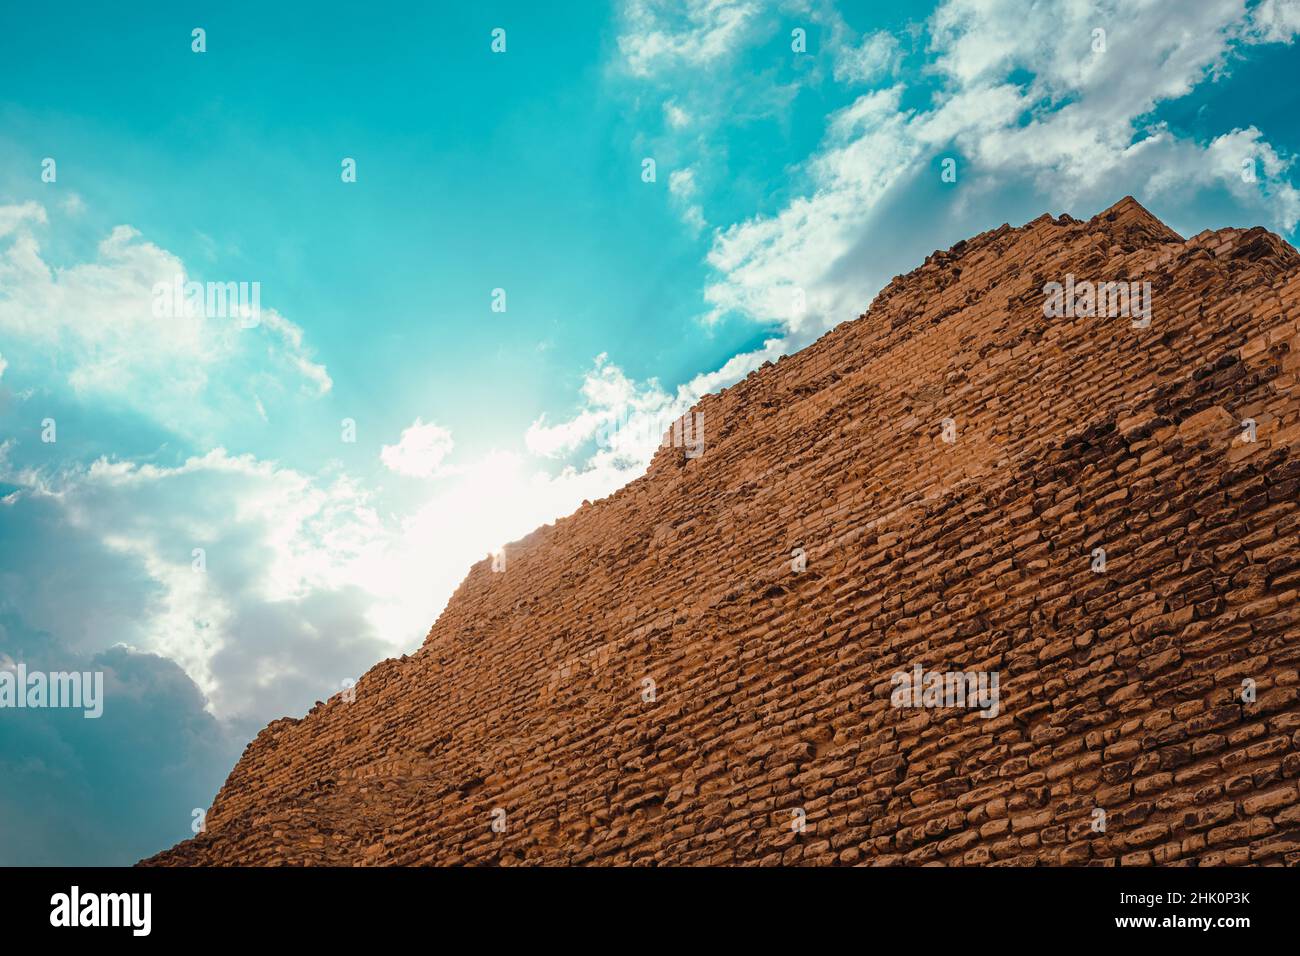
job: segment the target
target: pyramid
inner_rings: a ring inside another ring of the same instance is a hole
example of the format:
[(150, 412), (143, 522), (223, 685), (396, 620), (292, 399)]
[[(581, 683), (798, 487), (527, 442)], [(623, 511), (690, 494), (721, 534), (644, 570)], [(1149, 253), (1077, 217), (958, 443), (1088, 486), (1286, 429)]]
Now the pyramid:
[[(667, 440), (642, 478), (507, 547), (506, 570), (475, 564), (415, 654), (385, 661), (301, 719), (275, 720), (248, 746), (214, 801), (205, 832), (144, 862), (155, 865), (1079, 865), (1300, 863), (1300, 507), (1300, 255), (1265, 229), (1215, 229), (1184, 241), (1130, 197), (1087, 221), (1047, 216), (969, 238), (887, 285), (864, 315), (696, 405), (697, 447)], [(1048, 316), (1046, 288), (1070, 282), (1073, 290), (1123, 281), (1150, 319), (1086, 308)]]

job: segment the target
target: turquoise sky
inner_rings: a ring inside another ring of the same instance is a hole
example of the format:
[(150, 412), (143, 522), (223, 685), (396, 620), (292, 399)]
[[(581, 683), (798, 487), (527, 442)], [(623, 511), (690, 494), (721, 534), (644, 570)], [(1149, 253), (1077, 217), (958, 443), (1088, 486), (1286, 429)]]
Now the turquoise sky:
[[(411, 4), (390, 11), (347, 4), (177, 3), (6, 5), (0, 17), (0, 664), (108, 672), (105, 718), (0, 711), (0, 818), (31, 821), (22, 834), (0, 834), (0, 862), (128, 862), (188, 835), (192, 809), (205, 807), (245, 742), (271, 718), (302, 712), (385, 656), (413, 650), (472, 560), (638, 475), (655, 443), (638, 440), (711, 390), (859, 315), (886, 281), (967, 235), (1048, 212), (1088, 217), (1129, 192), (1180, 232), (1262, 224), (1296, 242), (1297, 57), (1300, 5), (1292, 0), (1016, 4), (1002, 0), (871, 3), (630, 0), (626, 2)], [(260, 282), (264, 322), (248, 331), (216, 318), (159, 326), (148, 314), (152, 284), (180, 272), (195, 282)], [(343, 159), (356, 159), (357, 182), (341, 179)], [(609, 440), (611, 424), (650, 423)], [(206, 52), (192, 50), (193, 29), (206, 30)], [(56, 160), (56, 181), (42, 181), (43, 159)], [(943, 159), (956, 160), (956, 182), (941, 178)], [(57, 442), (41, 441), (46, 419), (57, 422)], [(506, 312), (491, 310), (496, 288), (506, 290)]]

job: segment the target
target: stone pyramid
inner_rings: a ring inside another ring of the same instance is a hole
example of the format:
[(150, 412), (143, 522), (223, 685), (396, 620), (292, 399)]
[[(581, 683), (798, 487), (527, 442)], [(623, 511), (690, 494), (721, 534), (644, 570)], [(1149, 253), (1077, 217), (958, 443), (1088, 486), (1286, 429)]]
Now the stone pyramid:
[[(379, 663), (356, 686), (297, 719), (275, 720), (248, 747), (214, 801), (204, 833), (150, 859), (147, 864), (1069, 865), (1300, 863), (1300, 506), (1300, 255), (1265, 229), (1219, 229), (1185, 241), (1129, 197), (1089, 221), (1046, 217), (965, 240), (887, 285), (865, 315), (698, 404), (703, 453), (668, 441), (640, 480), (508, 546), (506, 571), (474, 565), (416, 654)], [(1149, 290), (1149, 322), (1099, 306), (1049, 316), (1047, 287), (1069, 282), (1073, 291), (1118, 281)]]

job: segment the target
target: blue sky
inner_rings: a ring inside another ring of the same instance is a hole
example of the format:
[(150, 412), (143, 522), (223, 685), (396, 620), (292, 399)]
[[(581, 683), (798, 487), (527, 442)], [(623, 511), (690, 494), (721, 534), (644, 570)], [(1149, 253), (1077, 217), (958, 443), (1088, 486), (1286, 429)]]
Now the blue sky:
[[(206, 806), (243, 746), (270, 718), (303, 712), (384, 657), (413, 650), (473, 560), (641, 474), (663, 426), (696, 399), (859, 314), (890, 277), (972, 233), (1052, 212), (1087, 217), (1130, 192), (1180, 232), (1262, 224), (1295, 242), (1299, 217), (1296, 0), (1015, 4), (1006, 0), (870, 3), (629, 0), (624, 3), (414, 5), (397, 13), (323, 4), (8, 5), (0, 13), (0, 619), (0, 666), (106, 672), (105, 716), (0, 709), (0, 863), (125, 863), (189, 835), (192, 808)], [(260, 282), (261, 320), (251, 329), (224, 317), (160, 319), (150, 313), (154, 284), (181, 274), (188, 282)], [(206, 29), (206, 52), (192, 51), (193, 28)], [(956, 182), (941, 179), (944, 158), (956, 160)], [(356, 160), (356, 182), (340, 176), (344, 158)], [(505, 52), (491, 50), (493, 29), (505, 29)]]

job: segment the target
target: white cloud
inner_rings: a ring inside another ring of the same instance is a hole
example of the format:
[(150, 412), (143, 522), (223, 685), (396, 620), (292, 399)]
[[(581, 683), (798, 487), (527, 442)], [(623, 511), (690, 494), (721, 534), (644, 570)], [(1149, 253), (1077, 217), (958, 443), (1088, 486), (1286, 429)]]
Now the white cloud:
[(759, 3), (742, 0), (688, 0), (683, 4), (658, 0), (633, 0), (625, 6), (623, 30), (618, 39), (618, 47), (628, 70), (635, 75), (645, 76), (680, 67), (705, 67), (735, 54), (743, 44), (747, 33), (761, 9)]
[(669, 100), (664, 105), (664, 110), (665, 118), (670, 127), (674, 129), (683, 129), (691, 123), (691, 115), (674, 100)]
[[(6, 525), (21, 530), (27, 552), (23, 574), (0, 575), (0, 602), (20, 609), (28, 624), (87, 654), (120, 644), (175, 660), (207, 696), (211, 710), (222, 717), (265, 717), (312, 699), (382, 655), (384, 647), (367, 619), (377, 599), (358, 588), (354, 581), (384, 547), (383, 528), (369, 497), (345, 476), (311, 476), (219, 448), (173, 467), (100, 459), (90, 465), (52, 473), (4, 470), (4, 480), (20, 487), (6, 502)], [(202, 569), (197, 571), (195, 549), (202, 549)]]
[(772, 338), (759, 349), (733, 356), (719, 369), (697, 375), (671, 392), (654, 379), (636, 383), (604, 354), (597, 356), (582, 388), (583, 405), (571, 419), (548, 425), (544, 415), (531, 425), (526, 435), (526, 445), (533, 454), (560, 458), (572, 455), (590, 442), (594, 444), (577, 467), (577, 474), (586, 475), (595, 485), (613, 490), (643, 472), (674, 422), (689, 411), (703, 396), (736, 383), (767, 361), (773, 361), (793, 348), (790, 339)]
[(671, 194), (681, 199), (686, 200), (692, 199), (697, 190), (694, 178), (694, 170), (688, 167), (683, 169), (674, 170), (669, 176), (669, 188)]
[(832, 48), (834, 58), (833, 73), (835, 80), (842, 82), (866, 82), (893, 74), (898, 67), (902, 56), (901, 44), (898, 38), (888, 31), (881, 30), (865, 35), (859, 44), (837, 43)]
[(1281, 42), (1289, 44), (1300, 31), (1300, 0), (1263, 0), (1250, 12), (1248, 34), (1254, 42)]
[(671, 391), (655, 378), (635, 382), (605, 354), (598, 355), (583, 381), (581, 406), (570, 419), (550, 425), (544, 415), (530, 425), (524, 440), (529, 451), (535, 455), (565, 459), (582, 452), (572, 466), (583, 474), (596, 475), (595, 482), (611, 491), (644, 471), (671, 425), (705, 394), (739, 380), (764, 360), (777, 357), (781, 351), (769, 343), (761, 350), (732, 357), (720, 370), (698, 375)]
[[(822, 149), (803, 163), (810, 187), (780, 210), (719, 230), (707, 259), (717, 274), (706, 290), (713, 320), (731, 311), (782, 324), (800, 341), (860, 313), (891, 274), (884, 267), (910, 226), (884, 212), (924, 175), (937, 175), (938, 159), (956, 157), (962, 189), (953, 196), (952, 215), (972, 217), (953, 238), (967, 235), (976, 220), (968, 205), (1029, 184), (1047, 208), (1100, 209), (1127, 193), (1179, 205), (1198, 188), (1228, 192), (1250, 219), (1289, 232), (1300, 220), (1300, 194), (1286, 178), (1290, 165), (1254, 128), (1228, 131), (1204, 144), (1183, 138), (1148, 118), (1159, 103), (1179, 98), (1225, 72), (1244, 47), (1261, 42), (1291, 42), (1296, 32), (1295, 3), (1261, 6), (1248, 13), (1240, 0), (1204, 0), (1180, 5), (1175, 15), (1164, 4), (1126, 0), (1101, 9), (1067, 0), (1029, 5), (1013, 0), (947, 0), (928, 22), (934, 70), (945, 85), (929, 109), (901, 110), (903, 84), (872, 91), (830, 117)], [(843, 78), (863, 76), (842, 44), (836, 70)], [(858, 51), (879, 48), (872, 58), (887, 60), (897, 48), (876, 37)], [(1258, 160), (1258, 181), (1243, 182), (1240, 163), (1251, 156)], [(1106, 51), (1093, 52), (1093, 29), (1106, 29)], [(833, 36), (843, 26), (830, 17)]]
[(706, 288), (705, 297), (713, 306), (713, 318), (731, 310), (783, 323), (790, 332), (809, 334), (857, 314), (865, 305), (878, 278), (865, 272), (848, 278), (836, 274), (833, 267), (848, 254), (861, 235), (864, 218), (900, 179), (908, 175), (921, 149), (907, 133), (908, 115), (898, 112), (900, 89), (894, 88), (865, 95), (830, 122), (837, 139), (808, 165), (815, 185), (811, 198), (797, 198), (776, 216), (759, 216), (721, 231), (707, 258), (720, 277)]
[(571, 420), (555, 425), (547, 425), (545, 413), (530, 425), (525, 435), (525, 445), (532, 454), (547, 457), (557, 457), (570, 454), (592, 438), (605, 419), (600, 413), (584, 410)]
[(403, 431), (398, 444), (382, 446), (381, 461), (391, 471), (408, 476), (426, 478), (437, 474), (443, 461), (454, 447), (454, 442), (450, 431), (434, 423), (425, 423), (418, 417), (415, 422)]
[(3, 355), (4, 354), (0, 354), (0, 377), (3, 377), (4, 372), (7, 370), (8, 364)]
[(695, 180), (695, 170), (691, 167), (672, 171), (669, 177), (669, 191), (680, 209), (684, 221), (697, 233), (707, 226), (701, 206), (695, 199), (698, 193), (698, 187)]
[[(693, 162), (702, 155), (717, 156), (716, 133), (724, 126), (769, 120), (787, 124), (803, 82), (776, 60), (767, 59), (760, 69), (731, 69), (743, 56), (773, 39), (783, 29), (788, 38), (788, 0), (776, 5), (760, 0), (628, 0), (622, 5), (616, 54), (606, 74), (613, 84), (635, 86), (629, 97), (638, 147), (657, 158), (661, 166)], [(682, 217), (697, 231), (704, 226), (700, 208), (683, 208)], [(642, 96), (640, 87), (647, 84), (653, 91), (652, 96)]]
[[(648, 463), (649, 458), (641, 444), (631, 445), (632, 430), (626, 426), (652, 416), (663, 417), (674, 401), (655, 379), (639, 386), (603, 353), (595, 358), (592, 370), (585, 376), (581, 392), (584, 406), (572, 419), (549, 426), (544, 415), (531, 424), (525, 435), (525, 446), (534, 454), (550, 457), (563, 457), (571, 454), (590, 441), (597, 440), (601, 447), (593, 461), (605, 455), (640, 464)], [(662, 430), (653, 439), (657, 443)]]
[(177, 256), (149, 242), (130, 226), (117, 226), (99, 243), (93, 260), (57, 267), (44, 260), (37, 232), (48, 223), (44, 206), (31, 202), (0, 207), (0, 329), (11, 357), (63, 379), (79, 397), (109, 400), (161, 419), (164, 425), (191, 435), (239, 408), (255, 413), (245, 384), (256, 376), (267, 383), (264, 389), (321, 395), (333, 385), (325, 368), (311, 359), (299, 327), (272, 309), (262, 308), (256, 328), (242, 328), (239, 318), (156, 318), (153, 310), (155, 285), (194, 279)]
[[(20, 205), (0, 205), (0, 238), (4, 238), (22, 229), (26, 229), (35, 224), (45, 224), (47, 220), (46, 212), (43, 206), (33, 201), (29, 201)], [(24, 246), (21, 252), (28, 252), (28, 247)]]

